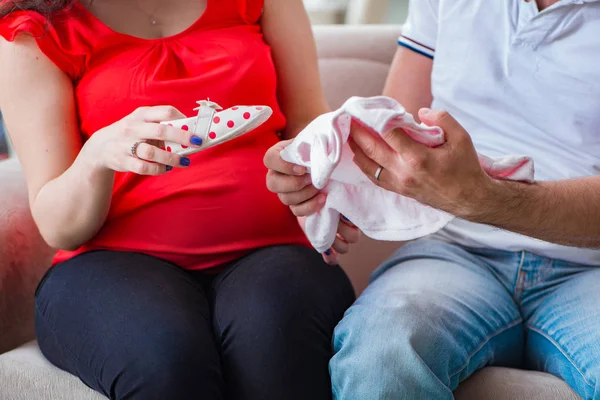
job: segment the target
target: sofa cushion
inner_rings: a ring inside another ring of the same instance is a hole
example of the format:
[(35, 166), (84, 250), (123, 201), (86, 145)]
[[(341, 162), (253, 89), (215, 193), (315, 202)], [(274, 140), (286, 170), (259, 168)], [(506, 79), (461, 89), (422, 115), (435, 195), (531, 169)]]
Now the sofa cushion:
[(456, 400), (551, 400), (575, 400), (580, 399), (563, 380), (547, 373), (506, 368), (494, 367), (487, 367), (477, 372), (459, 386), (455, 394)]
[(31, 342), (19, 348), (0, 356), (0, 399), (21, 400), (41, 399), (64, 400), (100, 400), (106, 398), (86, 386), (77, 378), (51, 365), (43, 356), (36, 342)]
[[(15, 350), (0, 356), (0, 399), (23, 400), (38, 399), (67, 400), (75, 399), (82, 400), (100, 400), (106, 398), (90, 389), (73, 376), (51, 365), (42, 355), (36, 342), (31, 342)], [(539, 372), (514, 370), (505, 368), (488, 367), (476, 373), (462, 385), (455, 394), (457, 400), (549, 400), (574, 400), (579, 399), (570, 389), (566, 383), (551, 375)]]

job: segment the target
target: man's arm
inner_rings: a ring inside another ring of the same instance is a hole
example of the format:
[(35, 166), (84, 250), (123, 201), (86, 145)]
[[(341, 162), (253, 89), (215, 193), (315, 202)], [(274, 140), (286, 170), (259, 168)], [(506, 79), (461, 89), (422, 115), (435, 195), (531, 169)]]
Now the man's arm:
[(428, 107), (432, 104), (431, 81), (431, 76), (433, 63), (433, 59), (429, 57), (403, 47), (399, 47), (395, 57), (388, 76), (384, 91), (384, 95), (394, 98), (410, 113), (416, 118), (419, 109)]
[[(423, 109), (418, 113), (420, 118), (426, 125), (442, 127), (447, 141), (441, 146), (430, 148), (413, 140), (399, 129), (381, 136), (387, 145), (362, 129), (354, 129), (351, 144), (355, 153), (355, 162), (373, 182), (383, 188), (400, 194), (472, 222), (486, 224), (546, 241), (576, 247), (600, 248), (600, 176), (529, 184), (495, 179), (486, 174), (479, 163), (476, 151), (469, 135), (451, 115), (446, 112)], [(377, 182), (373, 177), (378, 166), (384, 167)]]
[(474, 222), (487, 224), (550, 242), (577, 247), (600, 248), (600, 176), (575, 179), (541, 182), (531, 185), (505, 181), (495, 181), (486, 192), (485, 196), (463, 216)]

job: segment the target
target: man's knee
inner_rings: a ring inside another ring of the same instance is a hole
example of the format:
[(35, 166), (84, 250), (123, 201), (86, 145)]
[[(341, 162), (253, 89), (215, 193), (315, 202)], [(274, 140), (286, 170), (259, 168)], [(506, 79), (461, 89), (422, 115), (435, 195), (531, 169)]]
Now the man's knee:
[[(378, 376), (393, 374), (389, 379), (400, 379), (400, 375), (414, 372), (416, 363), (426, 367), (441, 377), (444, 373), (443, 368), (438, 368), (436, 360), (440, 360), (440, 346), (447, 332), (439, 315), (445, 311), (431, 304), (431, 301), (419, 296), (409, 295), (401, 299), (397, 298), (387, 305), (387, 299), (381, 304), (365, 304), (360, 301), (349, 309), (345, 316), (335, 329), (333, 343), (335, 356), (332, 361), (332, 365), (347, 373), (365, 376), (371, 374)], [(352, 360), (361, 360), (357, 364)], [(351, 364), (351, 368), (344, 367)]]
[[(435, 326), (436, 312), (431, 309), (427, 311), (422, 301), (409, 296), (403, 299), (396, 299), (396, 304), (366, 305), (359, 302), (349, 310), (335, 330), (333, 342), (334, 348), (334, 355), (330, 362), (330, 369), (334, 392), (338, 399), (414, 398), (419, 393), (420, 398), (451, 399), (451, 391), (441, 382), (448, 382), (446, 364), (442, 358), (447, 354), (440, 344), (443, 333)], [(428, 396), (433, 392), (437, 393), (434, 397)]]

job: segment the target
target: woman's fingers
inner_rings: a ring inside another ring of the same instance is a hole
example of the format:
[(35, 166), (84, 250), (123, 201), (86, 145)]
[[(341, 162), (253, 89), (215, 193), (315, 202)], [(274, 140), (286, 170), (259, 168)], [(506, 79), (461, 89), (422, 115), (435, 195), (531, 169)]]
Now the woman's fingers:
[(351, 244), (356, 243), (359, 241), (361, 235), (361, 231), (349, 221), (343, 219), (343, 222), (340, 222), (338, 229), (338, 234), (347, 242)]
[(334, 266), (339, 264), (339, 254), (333, 249), (329, 249), (322, 254), (322, 256), (325, 262), (330, 265)]
[(324, 205), (326, 201), (326, 195), (321, 193), (316, 196), (300, 204), (296, 205), (290, 206), (290, 208), (294, 215), (298, 217), (303, 217), (312, 215), (319, 211)]
[(137, 157), (144, 160), (174, 167), (188, 167), (191, 163), (190, 159), (161, 149), (148, 143), (141, 142), (137, 147), (136, 152)]
[(165, 142), (165, 141), (177, 143), (184, 146), (199, 147), (202, 143), (202, 139), (190, 132), (179, 129), (169, 125), (164, 124), (141, 122), (135, 120), (131, 120), (126, 123), (124, 130), (124, 135), (132, 140), (145, 141), (155, 140), (153, 141)]
[(293, 206), (301, 204), (311, 199), (319, 194), (319, 190), (312, 186), (313, 185), (309, 185), (298, 191), (287, 193), (279, 193), (279, 198), (282, 203), (289, 206)]
[(125, 162), (125, 171), (129, 171), (141, 175), (155, 176), (160, 174), (165, 173), (165, 166), (160, 164), (150, 162), (140, 159), (132, 157), (128, 157)]
[(286, 147), (291, 143), (291, 140), (279, 142), (270, 148), (266, 153), (263, 160), (266, 167), (270, 170), (277, 172), (281, 174), (301, 176), (307, 173), (306, 168), (301, 166), (290, 163), (283, 160), (280, 153)]
[(310, 175), (295, 176), (277, 172), (273, 170), (269, 170), (267, 173), (266, 183), (267, 181), (267, 187), (271, 192), (280, 194), (285, 193), (291, 193), (300, 191), (312, 183)]
[(345, 254), (349, 252), (350, 248), (350, 244), (345, 240), (338, 234), (332, 246), (333, 250), (335, 250), (336, 253), (341, 254)]
[(132, 115), (137, 119), (139, 119), (145, 122), (156, 123), (186, 118), (186, 116), (174, 107), (170, 106), (155, 106), (151, 107), (142, 107), (136, 110)]

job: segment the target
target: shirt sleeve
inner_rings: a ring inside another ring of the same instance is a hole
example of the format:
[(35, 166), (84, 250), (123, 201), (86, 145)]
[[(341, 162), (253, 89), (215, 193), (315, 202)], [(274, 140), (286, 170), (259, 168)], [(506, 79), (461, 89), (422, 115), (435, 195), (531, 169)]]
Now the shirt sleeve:
[(65, 21), (60, 25), (64, 29), (57, 29), (43, 16), (37, 12), (29, 11), (14, 11), (0, 19), (0, 36), (6, 40), (12, 42), (20, 34), (27, 34), (33, 37), (42, 53), (73, 80), (77, 80), (80, 76), (85, 57), (82, 47), (79, 42), (77, 33), (73, 31), (72, 25)]
[(437, 39), (438, 24), (439, 4), (440, 0), (410, 0), (408, 18), (402, 30), (402, 34), (398, 40), (398, 44), (425, 56), (433, 59), (435, 52), (435, 46)]

